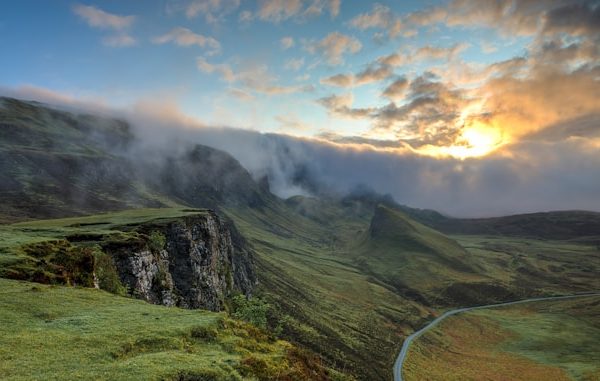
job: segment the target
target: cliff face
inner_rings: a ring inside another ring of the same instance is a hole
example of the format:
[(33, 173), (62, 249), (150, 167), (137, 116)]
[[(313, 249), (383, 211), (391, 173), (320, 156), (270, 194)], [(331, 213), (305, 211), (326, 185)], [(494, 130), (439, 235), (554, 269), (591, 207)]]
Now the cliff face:
[(212, 211), (201, 214), (179, 218), (164, 222), (154, 222), (145, 224), (135, 229), (146, 239), (106, 244), (104, 250), (112, 256), (121, 280), (134, 296), (156, 304), (189, 308), (203, 308), (217, 311), (222, 309), (225, 298), (235, 291), (250, 294), (256, 281), (251, 254), (244, 241), (232, 225), (225, 222)]

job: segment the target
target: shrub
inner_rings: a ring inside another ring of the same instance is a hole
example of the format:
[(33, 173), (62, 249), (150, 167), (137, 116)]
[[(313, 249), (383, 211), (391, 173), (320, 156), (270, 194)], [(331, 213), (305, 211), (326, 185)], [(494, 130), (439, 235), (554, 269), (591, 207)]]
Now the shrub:
[(259, 298), (247, 298), (243, 295), (234, 295), (231, 300), (231, 316), (237, 319), (243, 320), (263, 329), (267, 329), (267, 314), (270, 308), (269, 304)]
[(166, 243), (166, 239), (164, 235), (159, 231), (153, 231), (148, 237), (148, 245), (149, 249), (154, 253), (157, 253), (164, 249)]
[(127, 294), (127, 289), (121, 282), (116, 267), (113, 262), (111, 257), (107, 254), (103, 252), (98, 248), (95, 249), (95, 273), (98, 281), (98, 285), (100, 289), (119, 295), (123, 296)]
[(87, 287), (94, 287), (94, 281), (93, 277), (94, 267), (94, 253), (92, 249), (85, 247), (72, 246), (65, 249), (67, 250), (59, 250), (54, 257), (54, 263), (58, 266), (57, 271), (61, 273), (65, 283), (68, 285)]

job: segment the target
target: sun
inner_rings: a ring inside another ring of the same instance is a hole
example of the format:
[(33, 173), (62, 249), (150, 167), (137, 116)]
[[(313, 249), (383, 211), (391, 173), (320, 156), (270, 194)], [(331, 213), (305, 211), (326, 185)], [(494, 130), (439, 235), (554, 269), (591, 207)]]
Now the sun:
[(450, 156), (460, 159), (465, 159), (475, 157), (482, 157), (494, 151), (506, 142), (501, 129), (485, 123), (475, 121), (464, 127), (457, 138), (454, 143), (448, 146), (427, 146), (419, 152), (439, 157)]
[(475, 123), (463, 130), (458, 140), (456, 145), (449, 147), (449, 153), (453, 156), (463, 159), (470, 157), (479, 157), (484, 156), (492, 152), (502, 144), (502, 134), (499, 129), (480, 123)]

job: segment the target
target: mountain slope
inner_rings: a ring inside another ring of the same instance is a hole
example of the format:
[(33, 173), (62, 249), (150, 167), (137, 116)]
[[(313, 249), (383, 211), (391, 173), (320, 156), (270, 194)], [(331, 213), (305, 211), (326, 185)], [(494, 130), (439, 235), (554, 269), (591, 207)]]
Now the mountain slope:
[(216, 208), (225, 205), (260, 205), (263, 197), (271, 197), (254, 182), (249, 174), (236, 160), (226, 153), (205, 146), (189, 144), (166, 153), (143, 146), (126, 121), (56, 110), (38, 103), (2, 98), (3, 106), (0, 111), (0, 222), (14, 221), (32, 218), (51, 218), (141, 207), (159, 207), (185, 205)]
[(585, 211), (559, 211), (534, 213), (488, 218), (456, 218), (445, 216), (435, 211), (410, 208), (405, 206), (401, 209), (412, 218), (432, 228), (448, 234), (508, 236), (530, 238), (551, 239), (555, 240), (584, 239), (600, 243), (600, 213)]
[(400, 211), (379, 204), (376, 208), (368, 230), (355, 250), (357, 263), (375, 277), (392, 286), (399, 292), (428, 304), (440, 301), (439, 295), (444, 288), (460, 281), (471, 283), (486, 281), (485, 277), (477, 273), (478, 267), (471, 261), (468, 252), (456, 242), (440, 233), (413, 220)]
[(392, 365), (403, 338), (445, 308), (494, 302), (520, 297), (583, 291), (600, 287), (600, 256), (590, 240), (557, 242), (534, 239), (461, 235), (447, 236), (430, 227), (446, 218), (435, 212), (401, 208), (391, 198), (375, 194), (325, 195), (315, 198), (298, 196), (284, 201), (271, 194), (264, 181), (258, 185), (238, 162), (226, 153), (190, 142), (151, 149), (142, 144), (127, 122), (55, 110), (29, 101), (5, 100), (6, 107), (0, 110), (0, 177), (0, 220), (9, 221), (77, 215), (134, 208), (123, 212), (128, 221), (114, 224), (104, 216), (82, 217), (79, 226), (66, 226), (57, 221), (28, 221), (16, 235), (12, 226), (0, 230), (0, 273), (21, 260), (3, 248), (70, 235), (75, 228), (94, 234), (107, 234), (124, 225), (134, 229), (139, 223), (140, 206), (160, 206), (152, 211), (163, 219), (175, 210), (187, 213), (201, 207), (211, 208), (234, 223), (255, 253), (258, 287), (254, 294), (271, 303), (267, 326), (273, 331), (320, 356), (326, 364), (360, 379), (385, 380), (390, 378)]

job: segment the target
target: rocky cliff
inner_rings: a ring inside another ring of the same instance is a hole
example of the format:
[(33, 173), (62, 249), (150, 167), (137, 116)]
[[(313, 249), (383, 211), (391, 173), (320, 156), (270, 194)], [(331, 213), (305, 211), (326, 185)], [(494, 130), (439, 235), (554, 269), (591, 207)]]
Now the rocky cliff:
[(256, 281), (251, 253), (242, 237), (238, 234), (233, 225), (225, 221), (212, 211), (164, 221), (152, 221), (133, 228), (140, 238), (131, 240), (113, 240), (103, 244), (103, 250), (111, 255), (123, 284), (127, 286), (130, 293), (151, 303), (188, 308), (204, 308), (217, 311), (222, 309), (225, 298), (233, 292), (239, 292), (249, 295)]

